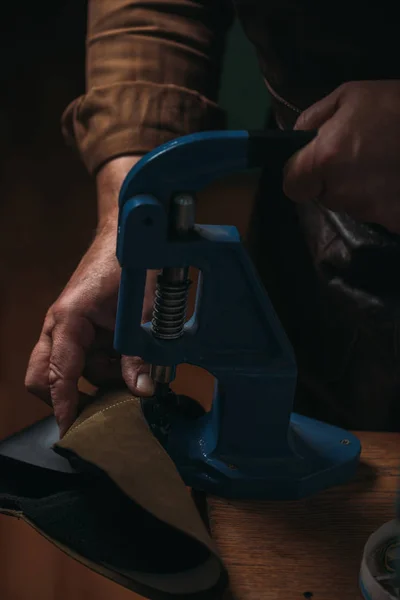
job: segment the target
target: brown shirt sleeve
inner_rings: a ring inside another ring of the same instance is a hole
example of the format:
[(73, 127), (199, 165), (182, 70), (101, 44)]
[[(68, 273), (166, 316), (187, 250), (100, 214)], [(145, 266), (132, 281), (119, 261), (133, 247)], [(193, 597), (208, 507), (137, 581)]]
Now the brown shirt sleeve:
[(89, 0), (86, 71), (86, 93), (68, 106), (62, 118), (63, 132), (66, 140), (77, 148), (91, 174), (109, 160), (118, 156), (131, 154), (140, 155), (168, 140), (191, 132), (224, 127), (224, 114), (216, 104), (225, 36), (233, 17), (230, 0)]

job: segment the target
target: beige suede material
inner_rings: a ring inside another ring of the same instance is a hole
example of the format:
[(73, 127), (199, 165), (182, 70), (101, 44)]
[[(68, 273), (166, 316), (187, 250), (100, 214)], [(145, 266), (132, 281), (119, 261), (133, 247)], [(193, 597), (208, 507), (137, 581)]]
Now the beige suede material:
[(124, 493), (160, 520), (196, 539), (216, 554), (217, 550), (173, 462), (151, 432), (142, 414), (140, 400), (123, 391), (105, 394), (85, 408), (75, 423), (56, 446), (74, 453), (86, 462), (93, 464), (107, 474)]

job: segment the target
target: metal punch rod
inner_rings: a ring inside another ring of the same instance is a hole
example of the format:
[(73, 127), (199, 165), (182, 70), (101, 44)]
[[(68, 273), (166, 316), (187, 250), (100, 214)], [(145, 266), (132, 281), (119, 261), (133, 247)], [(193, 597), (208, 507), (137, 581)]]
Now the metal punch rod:
[[(190, 284), (188, 267), (163, 268), (158, 280), (153, 311), (152, 328), (153, 335), (159, 339), (170, 340), (177, 339), (183, 335), (186, 318), (189, 288)], [(195, 224), (195, 198), (189, 194), (179, 194), (173, 199), (171, 213), (171, 223), (172, 235), (179, 237), (185, 237), (193, 228)], [(155, 384), (155, 395), (164, 396), (168, 394), (170, 384), (175, 378), (176, 366), (153, 365), (150, 369), (150, 375)]]

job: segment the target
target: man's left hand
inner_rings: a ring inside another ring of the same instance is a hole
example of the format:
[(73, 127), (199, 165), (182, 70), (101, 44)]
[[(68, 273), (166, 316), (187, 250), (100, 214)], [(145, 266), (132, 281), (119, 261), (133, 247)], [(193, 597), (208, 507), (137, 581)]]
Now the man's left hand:
[(285, 168), (284, 179), (284, 193), (294, 201), (300, 203), (316, 200), (333, 211), (346, 213), (360, 221), (379, 224), (393, 232), (400, 233), (400, 80), (346, 83), (302, 113), (295, 125), (296, 130), (319, 130), (315, 139), (290, 159)]

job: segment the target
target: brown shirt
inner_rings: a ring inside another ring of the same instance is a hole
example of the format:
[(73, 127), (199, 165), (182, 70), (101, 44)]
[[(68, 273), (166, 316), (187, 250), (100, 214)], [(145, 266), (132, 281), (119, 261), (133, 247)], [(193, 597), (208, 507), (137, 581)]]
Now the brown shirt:
[(110, 159), (120, 155), (133, 154), (141, 155), (169, 139), (195, 131), (224, 127), (224, 115), (216, 103), (225, 35), (232, 21), (233, 11), (231, 3), (224, 0), (201, 1), (191, 0), (89, 0), (87, 44), (86, 94), (73, 102), (63, 114), (63, 132), (69, 142), (76, 145), (89, 171), (93, 172)]

